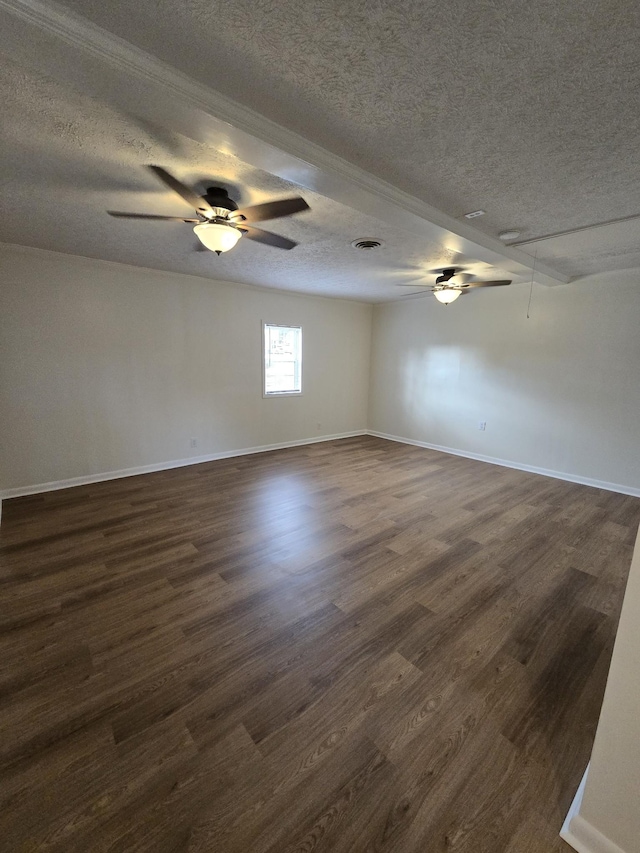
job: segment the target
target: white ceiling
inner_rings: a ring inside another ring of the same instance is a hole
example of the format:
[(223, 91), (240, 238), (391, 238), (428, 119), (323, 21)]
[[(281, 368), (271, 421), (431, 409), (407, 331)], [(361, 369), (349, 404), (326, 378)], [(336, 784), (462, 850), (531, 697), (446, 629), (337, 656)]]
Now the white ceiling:
[[(517, 227), (524, 239), (640, 213), (640, 170), (636, 153), (640, 116), (637, 105), (640, 65), (636, 59), (640, 6), (618, 0), (585, 5), (566, 2), (417, 2), (291, 2), (199, 0), (112, 0), (108, 3), (67, 0), (65, 5), (203, 82), (456, 218), (479, 207), (488, 213), (473, 222), (479, 236)], [(44, 64), (45, 46), (36, 39), (13, 39), (21, 48), (2, 61), (2, 192), (0, 196), (0, 240), (137, 265), (332, 296), (380, 301), (412, 293), (395, 285), (446, 264), (458, 264), (481, 276), (527, 279), (526, 272), (469, 250), (469, 243), (423, 238), (386, 217), (368, 215), (177, 133), (168, 123), (149, 121), (111, 100), (87, 95)], [(105, 216), (106, 208), (187, 216), (190, 209), (143, 169), (146, 163), (160, 164), (194, 187), (221, 182), (242, 205), (294, 194), (304, 195), (312, 211), (264, 226), (301, 242), (291, 253), (244, 241), (221, 258), (193, 250), (197, 242), (188, 225), (117, 221)], [(521, 249), (569, 276), (640, 265), (640, 220), (526, 244)], [(383, 238), (386, 248), (370, 253), (353, 251), (349, 241), (362, 237)], [(81, 63), (69, 47), (62, 62)]]
[[(5, 59), (0, 88), (4, 116), (0, 130), (4, 177), (0, 199), (0, 240), (123, 263), (281, 289), (376, 302), (401, 298), (416, 291), (397, 288), (397, 283), (413, 280), (425, 272), (450, 263), (462, 264), (473, 273), (505, 277), (510, 273), (466, 258), (437, 244), (426, 246), (420, 238), (244, 163), (232, 156), (143, 121)], [(311, 210), (263, 225), (300, 243), (293, 251), (283, 251), (242, 239), (234, 250), (219, 257), (210, 252), (196, 251), (200, 244), (188, 224), (114, 220), (105, 213), (110, 210), (192, 216), (193, 211), (144, 167), (151, 162), (161, 164), (188, 185), (203, 190), (212, 183), (225, 186), (236, 201), (243, 206), (290, 195), (303, 195)], [(374, 252), (355, 251), (349, 244), (362, 236), (383, 238), (384, 247)]]
[[(133, 117), (5, 59), (0, 85), (3, 117), (0, 133), (4, 177), (0, 197), (0, 240), (123, 263), (295, 291), (371, 301), (401, 298), (416, 291), (397, 288), (397, 284), (420, 277), (421, 272), (456, 263), (478, 274), (506, 277), (509, 272), (468, 259), (437, 244), (427, 245), (415, 234), (406, 232), (249, 165), (232, 156)], [(191, 216), (194, 212), (176, 195), (164, 187), (144, 166), (150, 163), (162, 164), (185, 183), (201, 191), (213, 183), (223, 185), (241, 206), (302, 194), (312, 210), (263, 226), (300, 242), (293, 251), (281, 251), (242, 239), (233, 251), (218, 257), (209, 252), (195, 251), (199, 244), (188, 224), (116, 220), (106, 215), (106, 209)], [(384, 247), (374, 252), (355, 251), (349, 243), (363, 237), (383, 238)]]
[[(526, 239), (640, 213), (639, 103), (640, 79), (640, 4), (635, 0), (484, 0), (472, 3), (467, 0), (314, 0), (313, 4), (284, 0), (233, 2), (224, 0), (63, 0), (66, 5), (238, 101), (249, 106), (453, 216), (483, 208), (487, 214), (473, 225), (490, 234), (516, 227)], [(633, 266), (639, 257), (617, 258), (628, 246), (596, 231), (585, 255), (566, 257), (562, 266), (573, 276), (600, 269), (605, 264)], [(539, 247), (541, 257), (561, 255), (547, 244)], [(598, 244), (600, 239), (607, 243), (603, 259)]]

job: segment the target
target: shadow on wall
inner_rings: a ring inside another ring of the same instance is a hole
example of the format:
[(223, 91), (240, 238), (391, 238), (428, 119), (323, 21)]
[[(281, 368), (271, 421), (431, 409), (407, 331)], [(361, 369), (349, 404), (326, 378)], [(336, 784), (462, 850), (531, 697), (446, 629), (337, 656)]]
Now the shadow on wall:
[[(638, 273), (630, 273), (595, 277), (558, 288), (534, 287), (530, 320), (527, 316), (529, 288), (519, 286), (462, 300), (450, 309), (438, 308), (424, 299), (377, 308), (371, 402), (372, 430), (508, 462), (637, 489), (640, 473), (636, 448), (640, 391), (636, 367), (640, 352), (637, 325), (640, 294)], [(480, 422), (486, 422), (486, 431), (479, 431)]]
[[(625, 482), (621, 472), (612, 478), (611, 471), (620, 466), (617, 444), (611, 441), (612, 431), (622, 443), (632, 447), (635, 443), (637, 395), (623, 394), (609, 367), (585, 363), (579, 358), (570, 363), (558, 358), (542, 344), (532, 342), (508, 353), (497, 342), (495, 347), (451, 344), (428, 344), (407, 349), (405, 360), (398, 356), (394, 366), (397, 403), (394, 410), (393, 434), (433, 444), (559, 472), (573, 472), (604, 481)], [(480, 422), (487, 422), (487, 431), (479, 431)], [(584, 368), (580, 371), (574, 370), (576, 362)]]
[[(544, 424), (536, 423), (548, 391), (541, 383), (527, 380), (520, 358), (506, 367), (503, 360), (491, 360), (487, 351), (474, 346), (428, 345), (410, 350), (399, 372), (400, 411), (404, 413), (407, 437), (454, 448), (486, 453), (508, 458), (509, 445), (504, 440), (506, 431), (517, 430), (519, 447), (530, 442), (539, 448), (541, 458), (548, 458), (551, 439), (557, 419), (555, 411)], [(483, 436), (483, 448), (477, 447), (479, 421), (488, 421), (490, 436)]]

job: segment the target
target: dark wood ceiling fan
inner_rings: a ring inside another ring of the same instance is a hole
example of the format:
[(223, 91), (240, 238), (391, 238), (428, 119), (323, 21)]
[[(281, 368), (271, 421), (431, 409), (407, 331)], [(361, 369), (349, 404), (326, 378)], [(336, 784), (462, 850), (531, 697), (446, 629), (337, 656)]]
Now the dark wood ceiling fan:
[(195, 224), (194, 231), (205, 247), (218, 254), (233, 247), (242, 236), (260, 243), (282, 249), (290, 250), (298, 244), (294, 241), (266, 230), (254, 227), (253, 223), (285, 217), (310, 209), (304, 198), (295, 197), (263, 203), (240, 209), (224, 188), (213, 186), (209, 187), (204, 195), (200, 195), (182, 183), (162, 167), (151, 165), (149, 169), (167, 186), (175, 192), (195, 210), (196, 217), (186, 217), (112, 211), (106, 211), (109, 215), (118, 218), (146, 219), (157, 221), (178, 221)]
[(511, 284), (512, 280), (496, 280), (486, 281), (462, 280), (456, 281), (455, 277), (464, 273), (461, 269), (452, 267), (443, 269), (440, 274), (436, 277), (434, 285), (422, 285), (417, 283), (409, 284), (397, 284), (398, 287), (424, 288), (430, 290), (438, 300), (444, 304), (448, 304), (470, 289), (481, 287), (489, 287), (506, 286)]

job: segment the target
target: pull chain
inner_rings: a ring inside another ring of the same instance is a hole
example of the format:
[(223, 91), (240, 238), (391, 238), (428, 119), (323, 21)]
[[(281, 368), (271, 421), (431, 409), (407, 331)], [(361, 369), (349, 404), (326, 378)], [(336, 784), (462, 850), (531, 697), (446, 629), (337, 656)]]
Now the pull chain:
[(535, 267), (537, 255), (537, 248), (534, 255), (534, 259), (532, 269), (532, 276), (531, 280), (529, 300), (527, 310), (527, 316), (526, 314), (527, 319), (530, 319), (530, 309), (531, 305), (533, 288), (535, 271)]

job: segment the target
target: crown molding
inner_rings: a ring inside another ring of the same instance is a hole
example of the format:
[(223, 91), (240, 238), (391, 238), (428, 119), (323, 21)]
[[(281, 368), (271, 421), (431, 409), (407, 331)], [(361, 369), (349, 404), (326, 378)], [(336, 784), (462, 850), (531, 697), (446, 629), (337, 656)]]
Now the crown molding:
[[(409, 230), (445, 248), (505, 270), (514, 275), (529, 275), (535, 266), (535, 280), (547, 286), (570, 282), (570, 278), (527, 254), (452, 217), (254, 111), (230, 99), (72, 11), (47, 0), (0, 0), (0, 12), (11, 17), (14, 27), (0, 28), (0, 45), (8, 53), (23, 50), (35, 28), (45, 37), (47, 49), (39, 51), (37, 67), (51, 76), (187, 136), (239, 157), (243, 161), (384, 221)], [(27, 29), (23, 38), (11, 38), (17, 22)], [(74, 62), (69, 62), (69, 46), (75, 51)]]

